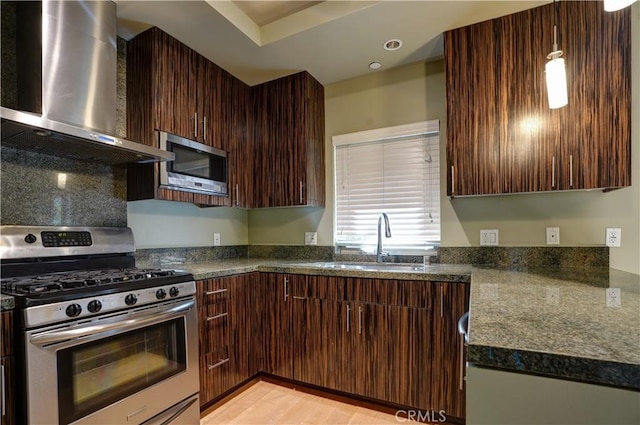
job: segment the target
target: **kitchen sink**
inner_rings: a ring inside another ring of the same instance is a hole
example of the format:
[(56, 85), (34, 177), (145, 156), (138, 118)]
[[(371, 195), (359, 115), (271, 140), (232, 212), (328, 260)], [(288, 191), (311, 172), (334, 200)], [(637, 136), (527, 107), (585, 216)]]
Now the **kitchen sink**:
[(316, 262), (314, 263), (309, 263), (303, 264), (306, 266), (326, 269), (347, 270), (381, 271), (425, 271), (425, 266), (421, 264), (395, 263), (359, 263), (337, 262)]

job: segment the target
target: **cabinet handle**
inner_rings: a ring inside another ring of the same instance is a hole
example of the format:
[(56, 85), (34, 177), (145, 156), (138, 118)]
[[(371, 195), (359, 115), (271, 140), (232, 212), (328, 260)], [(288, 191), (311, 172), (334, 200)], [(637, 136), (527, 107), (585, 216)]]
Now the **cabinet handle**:
[(229, 362), (230, 359), (228, 358), (224, 359), (218, 359), (220, 360), (216, 363), (212, 365), (208, 365), (208, 369), (211, 370), (220, 366), (228, 362)]
[(287, 302), (289, 296), (288, 289), (288, 278), (285, 277), (284, 280), (284, 301)]
[(302, 179), (299, 183), (299, 194), (300, 204), (303, 204), (303, 183)]
[(0, 367), (0, 378), (1, 382), (0, 384), (0, 388), (2, 392), (1, 405), (1, 416), (4, 417), (6, 412), (6, 400), (5, 396), (6, 392), (5, 385), (5, 366), (3, 365), (1, 366)]
[(570, 166), (570, 179), (569, 186), (572, 187), (573, 187), (573, 157), (571, 154), (569, 158)]
[(206, 131), (207, 127), (207, 123), (206, 114), (203, 118), (203, 137), (205, 142), (207, 139), (207, 133)]
[(215, 320), (226, 316), (229, 314), (227, 313), (222, 313), (214, 316), (210, 316), (205, 319), (208, 321)]
[(462, 390), (464, 389), (464, 364), (465, 366), (464, 357), (464, 347), (465, 343), (464, 334), (461, 334), (460, 353), (460, 374), (459, 385), (459, 389)]
[(347, 305), (347, 310), (346, 314), (347, 318), (346, 327), (347, 332), (350, 332), (350, 312), (351, 310), (349, 305)]
[(239, 188), (238, 184), (235, 184), (235, 205), (238, 206), (239, 206)]
[(555, 156), (553, 156), (552, 159), (552, 188), (556, 187), (555, 186)]
[(443, 317), (443, 313), (444, 307), (443, 302), (444, 304), (444, 293), (442, 284), (440, 284), (440, 314), (441, 318)]
[(363, 333), (362, 332), (362, 308), (363, 307), (359, 306), (359, 334)]
[(451, 194), (454, 194), (455, 192), (455, 188), (454, 171), (454, 167), (452, 164), (451, 169)]
[(220, 289), (212, 291), (206, 291), (205, 294), (206, 295), (208, 296), (211, 295), (219, 294), (227, 292), (229, 290), (226, 288), (222, 288), (224, 289)]
[(198, 130), (197, 132), (198, 127), (198, 123), (197, 112), (195, 112), (194, 115), (194, 132), (196, 139), (198, 136)]

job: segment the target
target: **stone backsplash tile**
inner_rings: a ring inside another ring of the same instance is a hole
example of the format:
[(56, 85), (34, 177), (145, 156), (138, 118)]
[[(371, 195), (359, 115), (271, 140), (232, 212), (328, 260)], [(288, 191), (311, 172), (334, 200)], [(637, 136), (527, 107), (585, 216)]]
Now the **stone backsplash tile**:
[(2, 209), (0, 219), (1, 225), (51, 225), (82, 226), (107, 226), (122, 227), (127, 225), (126, 186), (126, 170), (122, 167), (86, 162), (3, 147), (1, 149), (2, 165), (0, 171)]
[(444, 264), (462, 264), (489, 265), (503, 267), (527, 267), (548, 266), (571, 267), (609, 267), (609, 247), (603, 247), (439, 247), (439, 261)]
[(332, 261), (334, 254), (334, 246), (291, 246), (269, 245), (249, 245), (248, 253), (250, 258), (267, 259), (281, 259), (295, 261), (311, 260), (324, 261)]

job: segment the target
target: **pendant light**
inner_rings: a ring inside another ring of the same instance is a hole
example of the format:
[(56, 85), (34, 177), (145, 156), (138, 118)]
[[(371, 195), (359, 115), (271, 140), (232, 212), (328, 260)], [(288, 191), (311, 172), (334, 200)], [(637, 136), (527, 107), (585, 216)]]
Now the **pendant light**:
[(548, 62), (545, 67), (545, 71), (549, 108), (554, 109), (560, 108), (567, 105), (568, 101), (565, 62), (562, 57), (563, 53), (558, 47), (557, 40), (557, 6), (554, 0), (554, 35), (553, 51), (547, 55)]
[(615, 11), (620, 10), (634, 3), (637, 0), (604, 0), (604, 10), (608, 12), (612, 12)]

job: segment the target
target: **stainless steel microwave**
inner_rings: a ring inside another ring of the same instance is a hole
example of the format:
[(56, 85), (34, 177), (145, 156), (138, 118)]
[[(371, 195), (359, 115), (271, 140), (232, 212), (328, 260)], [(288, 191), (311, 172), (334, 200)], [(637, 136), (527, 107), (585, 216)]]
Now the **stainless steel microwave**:
[(160, 186), (185, 191), (222, 196), (226, 196), (228, 192), (227, 185), (228, 181), (227, 172), (227, 152), (178, 136), (165, 132), (157, 131), (160, 148), (175, 153), (175, 160), (160, 163)]

